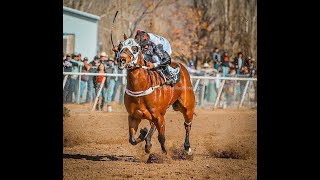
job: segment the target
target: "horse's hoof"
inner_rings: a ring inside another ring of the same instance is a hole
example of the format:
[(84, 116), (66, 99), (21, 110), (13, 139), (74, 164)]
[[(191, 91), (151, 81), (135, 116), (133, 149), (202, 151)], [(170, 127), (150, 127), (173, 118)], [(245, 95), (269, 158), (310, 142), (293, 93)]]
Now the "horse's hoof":
[(167, 151), (166, 150), (162, 150), (162, 154), (167, 155)]
[(145, 126), (145, 128), (140, 130), (140, 134), (139, 137), (141, 140), (145, 140), (146, 136), (148, 132), (148, 130)]
[(190, 147), (188, 150), (185, 150), (186, 154), (190, 156), (193, 154), (193, 153)]

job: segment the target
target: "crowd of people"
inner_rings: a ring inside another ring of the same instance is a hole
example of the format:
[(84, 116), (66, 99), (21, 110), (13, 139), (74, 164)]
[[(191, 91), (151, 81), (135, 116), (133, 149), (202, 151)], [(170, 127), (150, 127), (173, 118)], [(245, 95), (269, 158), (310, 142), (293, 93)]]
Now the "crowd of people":
[[(104, 76), (95, 76), (81, 75), (79, 84), (79, 75), (69, 75), (65, 82), (63, 94), (63, 103), (77, 103), (78, 96), (80, 95), (80, 102), (91, 103), (95, 100), (96, 95), (101, 87), (101, 91), (98, 103), (96, 105), (96, 110), (100, 110), (103, 111), (104, 105), (107, 104), (107, 111), (112, 111), (112, 107), (111, 102), (114, 101), (118, 92), (120, 93), (119, 98), (119, 102), (123, 104), (123, 94), (126, 82), (126, 77), (116, 77), (107, 76), (104, 84), (103, 82), (102, 84)], [(119, 70), (117, 62), (113, 59), (115, 58), (107, 57), (107, 53), (103, 52), (99, 56), (95, 56), (93, 60), (89, 62), (89, 58), (85, 57), (83, 59), (80, 53), (76, 52), (72, 54), (63, 54), (63, 72), (78, 72), (99, 73), (126, 74), (126, 70)], [(86, 89), (86, 97), (84, 101), (84, 93)], [(80, 91), (78, 90), (80, 85)], [(65, 80), (65, 75), (63, 77)]]
[[(204, 62), (201, 68), (205, 68), (210, 69), (211, 65), (213, 69), (211, 72), (212, 75), (216, 75), (217, 73), (221, 73), (222, 77), (253, 77), (257, 75), (256, 63), (255, 59), (250, 56), (245, 57), (242, 52), (238, 52), (236, 57), (234, 58), (230, 58), (228, 51), (229, 50), (224, 50), (222, 54), (219, 49), (220, 48), (214, 48), (214, 51), (212, 55), (212, 63), (210, 62)], [(195, 70), (195, 63), (194, 61), (190, 61), (187, 69), (191, 75), (195, 75), (199, 74), (200, 71)]]
[[(100, 87), (101, 87), (101, 91), (98, 103), (96, 105), (96, 110), (100, 110), (103, 111), (105, 103), (107, 106), (107, 111), (112, 111), (112, 106), (111, 102), (116, 101), (116, 97), (119, 97), (118, 102), (123, 104), (123, 99), (126, 83), (126, 78), (115, 76), (116, 77), (107, 76), (104, 84), (102, 83), (104, 76), (95, 76), (81, 75), (79, 84), (79, 75), (69, 75), (65, 82), (63, 94), (63, 103), (78, 103), (78, 96), (80, 96), (80, 102), (93, 103)], [(224, 50), (222, 54), (218, 48), (215, 48), (212, 57), (212, 61), (203, 63), (200, 70), (195, 70), (195, 61), (190, 61), (186, 67), (190, 75), (197, 76), (230, 77), (257, 77), (257, 72), (255, 63), (255, 59), (250, 56), (245, 57), (242, 52), (238, 52), (236, 58), (230, 58), (227, 50)], [(87, 57), (82, 58), (80, 53), (76, 52), (72, 54), (63, 54), (63, 72), (78, 72), (101, 73), (122, 74), (126, 74), (126, 69), (120, 70), (118, 68), (118, 63), (112, 57), (108, 57), (104, 51), (98, 56), (97, 54), (91, 62)], [(226, 80), (221, 98), (221, 102), (226, 102), (226, 105), (230, 105), (233, 100), (238, 100), (243, 91), (247, 81), (242, 81)], [(205, 88), (203, 98), (207, 102), (214, 102), (217, 97), (218, 91), (221, 84), (221, 80), (216, 79), (214, 80), (202, 80), (199, 85), (196, 94), (200, 95), (201, 93), (200, 89)], [(256, 81), (251, 81), (249, 86), (256, 89)], [(86, 92), (85, 99), (84, 96), (84, 92)], [(195, 82), (193, 81), (193, 86)]]
[[(245, 57), (242, 52), (238, 52), (235, 58), (230, 58), (228, 50), (223, 50), (223, 52), (220, 52), (219, 48), (214, 48), (214, 52), (212, 54), (212, 60), (208, 62), (204, 62), (199, 70), (195, 70), (195, 62), (190, 60), (187, 69), (190, 75), (197, 76), (225, 77), (257, 78), (256, 60), (252, 57), (250, 55)], [(223, 89), (220, 101), (224, 107), (231, 105), (232, 101), (239, 101), (244, 90), (247, 81), (243, 80), (236, 81), (234, 80), (226, 80)], [(221, 83), (221, 80), (216, 79), (214, 80), (204, 80), (200, 81), (199, 85), (196, 92), (197, 98), (200, 99), (202, 95), (204, 100), (206, 102), (212, 103), (216, 100)], [(256, 102), (257, 93), (256, 88), (256, 81), (249, 81), (249, 89), (254, 89), (254, 101)], [(204, 88), (204, 95), (200, 94), (202, 93), (201, 89)], [(193, 83), (194, 85), (196, 81), (194, 79)]]

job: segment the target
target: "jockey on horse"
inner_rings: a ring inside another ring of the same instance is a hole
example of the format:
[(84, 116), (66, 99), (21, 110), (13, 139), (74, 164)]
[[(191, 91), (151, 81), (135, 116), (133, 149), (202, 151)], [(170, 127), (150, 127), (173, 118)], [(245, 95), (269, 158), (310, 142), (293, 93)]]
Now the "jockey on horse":
[(147, 66), (151, 68), (152, 69), (156, 69), (164, 79), (166, 82), (166, 84), (175, 84), (177, 79), (176, 74), (178, 73), (179, 69), (174, 69), (170, 66), (171, 60), (171, 47), (167, 39), (166, 39), (161, 36), (155, 35), (151, 33), (147, 33), (143, 31), (138, 30), (135, 36), (135, 40), (140, 46), (142, 50), (144, 58), (147, 62)]
[[(143, 31), (139, 30), (137, 30), (134, 40), (140, 45), (143, 55), (144, 58), (147, 62), (147, 66), (152, 69), (155, 69), (164, 79), (166, 84), (171, 84), (172, 86), (176, 83), (178, 79), (177, 75), (179, 72), (179, 67), (175, 68), (170, 67), (171, 59), (171, 47), (169, 41), (163, 37), (158, 35), (155, 35), (151, 33), (147, 33)], [(122, 45), (120, 43), (116, 50), (120, 50)]]

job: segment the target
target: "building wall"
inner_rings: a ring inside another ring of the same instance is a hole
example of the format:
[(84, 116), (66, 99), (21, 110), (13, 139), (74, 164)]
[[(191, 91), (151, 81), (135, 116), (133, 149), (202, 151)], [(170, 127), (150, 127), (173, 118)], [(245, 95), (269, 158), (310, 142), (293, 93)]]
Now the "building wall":
[(75, 52), (81, 53), (83, 58), (84, 57), (88, 57), (90, 62), (91, 61), (92, 61), (97, 52), (98, 29), (98, 20), (90, 18), (70, 12), (66, 11), (63, 11), (63, 33), (74, 34), (75, 34), (75, 46), (74, 48)]

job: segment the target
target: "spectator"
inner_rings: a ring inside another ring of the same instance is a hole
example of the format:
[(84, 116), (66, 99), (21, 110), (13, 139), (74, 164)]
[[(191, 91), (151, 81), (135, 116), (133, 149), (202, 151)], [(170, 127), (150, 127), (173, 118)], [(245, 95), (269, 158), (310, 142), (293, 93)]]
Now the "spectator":
[[(204, 93), (204, 99), (207, 99), (208, 91), (209, 80), (208, 79), (204, 79), (202, 85), (203, 88), (205, 88)], [(210, 66), (209, 65), (208, 63), (204, 63), (203, 66), (202, 72), (199, 72), (204, 75), (202, 76), (210, 76), (210, 74), (211, 74), (209, 70), (208, 70)]]
[(106, 61), (107, 55), (105, 52), (101, 52), (100, 57), (100, 61), (99, 59), (100, 63), (104, 63)]
[(79, 61), (83, 62), (83, 61), (81, 53), (79, 53)]
[[(110, 112), (112, 111), (112, 107), (110, 103), (112, 99), (112, 96), (114, 92), (115, 81), (119, 78), (118, 77), (112, 76), (107, 76), (107, 108), (108, 112)], [(118, 74), (118, 68), (115, 68), (114, 59), (109, 57), (106, 62), (105, 65), (106, 73), (117, 74)]]
[[(90, 103), (95, 98), (95, 94), (93, 80), (93, 76), (89, 76), (87, 83), (87, 90), (86, 103)], [(95, 56), (93, 61), (89, 63), (90, 69), (89, 68), (89, 73), (95, 73), (100, 63), (99, 58), (98, 56)]]
[[(207, 91), (208, 89), (206, 97), (207, 102), (211, 102), (211, 103), (215, 101), (217, 94), (215, 87), (215, 80), (213, 79), (209, 79), (211, 80), (207, 80), (209, 81)], [(218, 72), (218, 70), (214, 69), (212, 69), (212, 73), (208, 74), (211, 76), (217, 76)]]
[(234, 61), (236, 70), (236, 74), (239, 75), (241, 70), (244, 63), (243, 60), (243, 56), (242, 52), (238, 52), (237, 56)]
[[(71, 82), (72, 92), (74, 93), (74, 97), (73, 102), (75, 103), (77, 99), (80, 94), (79, 89), (79, 81), (78, 77), (80, 77), (77, 75), (72, 75), (71, 78)], [(79, 53), (75, 52), (73, 55), (73, 59), (70, 61), (72, 64), (72, 72), (80, 72), (80, 68), (81, 70), (82, 68), (85, 64), (79, 60)]]
[[(63, 91), (63, 102), (66, 103), (71, 103), (72, 101), (72, 94), (73, 90), (72, 92), (71, 81), (71, 75), (68, 75)], [(72, 70), (71, 56), (70, 54), (66, 54), (66, 59), (64, 61), (64, 72), (71, 72)], [(66, 75), (62, 76), (65, 77), (65, 76)]]
[(214, 65), (214, 69), (218, 70), (218, 69), (221, 64), (221, 55), (218, 48), (216, 48), (218, 47), (214, 48), (213, 59)]
[[(103, 111), (103, 109), (105, 102), (106, 96), (105, 98), (106, 92), (107, 83), (105, 82), (103, 87), (101, 87), (103, 78), (105, 76), (99, 75), (93, 77), (93, 82), (96, 94), (97, 95), (100, 88), (102, 88), (100, 95), (101, 99), (100, 103), (99, 105), (99, 100), (96, 105), (96, 110), (98, 111), (100, 106), (100, 110)], [(106, 73), (105, 68), (105, 67), (104, 63), (100, 63), (97, 70), (96, 69), (96, 73)]]
[(195, 65), (193, 61), (190, 61), (188, 66), (186, 68), (190, 75), (192, 75), (197, 72), (195, 69)]
[[(89, 76), (87, 75), (81, 75), (80, 91), (80, 102), (82, 101), (83, 93), (87, 85), (88, 79), (89, 81)], [(86, 57), (84, 57), (83, 62), (84, 63), (84, 67), (82, 68), (82, 72), (85, 73), (89, 72), (89, 70), (91, 67), (88, 63), (88, 58)]]
[(248, 57), (248, 65), (249, 77), (254, 77), (255, 72), (256, 70), (254, 62), (254, 59), (250, 57)]
[(222, 69), (223, 77), (224, 77), (228, 74), (229, 68), (229, 59), (228, 52), (229, 51), (225, 50), (223, 55), (222, 58)]

